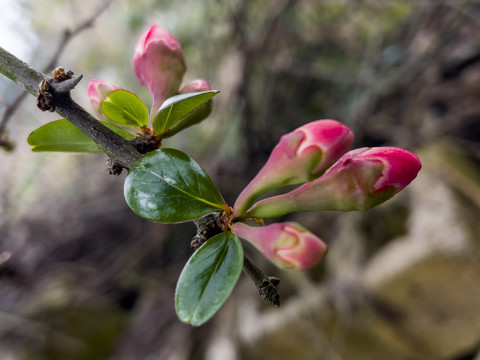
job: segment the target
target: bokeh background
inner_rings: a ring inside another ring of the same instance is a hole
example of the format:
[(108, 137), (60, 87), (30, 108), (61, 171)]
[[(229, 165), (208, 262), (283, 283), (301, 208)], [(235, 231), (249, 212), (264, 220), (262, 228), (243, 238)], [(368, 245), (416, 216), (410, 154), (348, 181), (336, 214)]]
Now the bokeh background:
[[(193, 359), (222, 360), (258, 359), (341, 360), (480, 360), (480, 1), (456, 0), (222, 0), (113, 0), (88, 28), (73, 37), (55, 63), (85, 76), (72, 95), (83, 106), (89, 109), (86, 88), (91, 77), (101, 78), (138, 93), (148, 104), (151, 99), (132, 73), (131, 62), (136, 40), (153, 22), (171, 31), (181, 42), (188, 67), (184, 82), (201, 76), (222, 92), (215, 99), (215, 109), (210, 119), (178, 135), (165, 144), (186, 151), (205, 168), (230, 204), (263, 164), (281, 135), (307, 122), (330, 117), (349, 125), (356, 135), (355, 146), (400, 146), (418, 154), (424, 166), (418, 177), (409, 187), (390, 201), (365, 213), (302, 213), (280, 219), (298, 221), (327, 242), (330, 250), (323, 264), (303, 273), (278, 270), (246, 245), (258, 266), (281, 279), (282, 306), (278, 309), (263, 304), (251, 280), (243, 274), (228, 302), (212, 320), (197, 329), (179, 322), (174, 312), (175, 283), (191, 252), (188, 245), (196, 230), (192, 223), (165, 225), (144, 221), (129, 210), (123, 198), (123, 175), (116, 177), (107, 175), (104, 155), (32, 154), (25, 140), (31, 131), (58, 116), (36, 110), (34, 97), (28, 96), (5, 127), (16, 146), (10, 153), (0, 149), (0, 360)], [(105, 4), (95, 0), (2, 0), (0, 44), (40, 70), (51, 60), (65, 29), (75, 29)], [(0, 115), (19, 92), (21, 87), (0, 76)]]

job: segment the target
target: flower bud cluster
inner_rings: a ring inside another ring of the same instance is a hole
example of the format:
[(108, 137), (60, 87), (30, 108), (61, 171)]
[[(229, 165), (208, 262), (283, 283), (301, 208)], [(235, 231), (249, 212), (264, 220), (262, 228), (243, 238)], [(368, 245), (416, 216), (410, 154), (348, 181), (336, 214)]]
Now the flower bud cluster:
[[(151, 94), (153, 99), (150, 113), (153, 118), (166, 99), (177, 94), (183, 94), (211, 90), (211, 86), (206, 80), (200, 79), (193, 80), (180, 89), (181, 82), (187, 69), (185, 62), (181, 45), (172, 34), (156, 25), (152, 25), (141, 37), (136, 46), (132, 64), (133, 70), (141, 85), (147, 88)], [(99, 79), (92, 79), (88, 88), (88, 96), (94, 110), (101, 118), (105, 118), (100, 108), (101, 103), (105, 100), (110, 92), (120, 88), (115, 85)], [(176, 132), (202, 121), (212, 112), (213, 100), (209, 100), (182, 122), (182, 126), (177, 127)]]
[[(291, 212), (316, 210), (365, 211), (386, 201), (404, 188), (415, 178), (421, 167), (419, 159), (412, 153), (402, 149), (391, 147), (362, 148), (349, 151), (354, 139), (352, 131), (346, 126), (335, 120), (327, 119), (308, 123), (283, 136), (273, 150), (266, 163), (238, 197), (233, 208), (233, 232), (249, 241), (278, 266), (299, 270), (310, 267), (322, 260), (327, 248), (323, 241), (297, 223), (276, 223), (261, 227), (248, 226), (242, 222), (252, 218), (266, 218), (282, 216)], [(150, 118), (154, 117), (166, 99), (174, 95), (211, 90), (209, 83), (202, 79), (196, 79), (180, 88), (183, 77), (187, 69), (180, 44), (174, 36), (154, 24), (141, 37), (136, 47), (132, 65), (139, 82), (149, 90), (153, 98)], [(98, 79), (92, 79), (88, 88), (88, 94), (92, 106), (99, 116), (103, 117), (100, 105), (117, 86)], [(212, 99), (190, 113), (171, 132), (176, 133), (191, 125), (199, 123), (209, 115), (212, 109)], [(299, 186), (288, 192), (257, 201), (259, 197), (273, 190), (292, 185)]]
[[(239, 221), (251, 218), (268, 218), (282, 216), (292, 212), (320, 210), (334, 210), (345, 211), (356, 210), (365, 211), (386, 201), (406, 187), (417, 175), (421, 167), (418, 157), (406, 150), (393, 147), (362, 148), (348, 151), (353, 141), (353, 134), (345, 125), (333, 120), (318, 120), (305, 125), (282, 137), (263, 167), (236, 200), (233, 213), (237, 220), (234, 230), (237, 234), (255, 245), (266, 257), (279, 266), (297, 269), (304, 269), (321, 260), (327, 248), (321, 240), (298, 225), (278, 223), (263, 227), (248, 227)], [(291, 191), (254, 202), (261, 195), (286, 185), (300, 185)]]

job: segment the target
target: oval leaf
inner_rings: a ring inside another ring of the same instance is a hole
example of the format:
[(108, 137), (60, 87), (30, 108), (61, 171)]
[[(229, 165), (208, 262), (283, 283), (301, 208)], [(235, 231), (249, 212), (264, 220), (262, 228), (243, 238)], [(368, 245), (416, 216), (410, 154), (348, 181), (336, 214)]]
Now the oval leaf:
[(198, 124), (208, 117), (212, 111), (213, 107), (213, 99), (211, 99), (188, 115), (182, 120), (174, 126), (168, 130), (164, 137), (169, 137), (173, 136), (179, 132), (191, 126)]
[(184, 268), (177, 283), (175, 299), (176, 312), (181, 321), (197, 326), (201, 325), (211, 318), (220, 308), (229, 296), (239, 278), (243, 264), (243, 250), (239, 239), (236, 235), (224, 232), (211, 238), (196, 251), (191, 257)]
[(101, 110), (110, 120), (124, 126), (140, 128), (148, 125), (148, 111), (145, 105), (138, 97), (138, 96), (127, 90), (116, 90), (109, 93), (108, 97), (101, 103)]
[(164, 102), (154, 118), (153, 127), (157, 134), (164, 134), (171, 128), (181, 121), (209, 100), (220, 92), (217, 90), (209, 90), (207, 91), (190, 93), (186, 94), (178, 95), (169, 98)]
[[(62, 119), (48, 123), (33, 131), (29, 136), (27, 141), (33, 148), (33, 152), (44, 152), (48, 151), (55, 152), (67, 152), (90, 153), (102, 153), (103, 151), (89, 138), (66, 119)], [(118, 127), (112, 124), (103, 122), (101, 123), (123, 137), (129, 140), (134, 139), (133, 135)]]
[(212, 181), (200, 165), (184, 153), (178, 150), (165, 148), (154, 151), (142, 157), (131, 169), (125, 181), (124, 192), (127, 203), (134, 212), (141, 216), (150, 220), (168, 223), (181, 222), (192, 220), (221, 209), (227, 209), (228, 207)]
[(108, 122), (100, 121), (102, 124), (122, 137), (127, 140), (131, 140), (135, 138), (135, 135), (134, 135), (127, 131), (115, 125)]

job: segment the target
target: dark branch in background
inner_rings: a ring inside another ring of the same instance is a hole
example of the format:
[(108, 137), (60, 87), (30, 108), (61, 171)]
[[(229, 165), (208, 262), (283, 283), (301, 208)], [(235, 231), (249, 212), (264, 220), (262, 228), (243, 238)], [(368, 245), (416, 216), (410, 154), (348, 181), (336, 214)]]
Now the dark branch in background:
[(6, 126), (8, 121), (19, 107), (25, 98), (26, 98), (27, 92), (21, 91), (11, 102), (7, 104), (0, 120), (0, 147), (3, 147), (5, 151), (10, 151), (14, 149), (14, 144), (9, 140), (8, 136), (5, 131)]
[[(65, 29), (56, 50), (45, 67), (41, 71), (45, 73), (52, 71), (56, 65), (59, 58), (67, 45), (73, 38), (84, 30), (92, 27), (96, 19), (109, 7), (113, 0), (107, 0), (95, 10), (93, 14), (73, 29)], [(26, 97), (27, 93), (25, 91), (21, 91), (12, 101), (7, 104), (1, 117), (0, 118), (0, 147), (3, 147), (7, 151), (13, 150), (13, 144), (9, 139), (5, 131), (7, 123)]]
[(44, 71), (46, 72), (53, 69), (56, 66), (58, 59), (71, 39), (83, 31), (93, 26), (94, 23), (99, 16), (109, 7), (113, 0), (107, 0), (97, 8), (91, 16), (78, 25), (73, 29), (66, 29), (64, 32), (61, 40), (56, 51), (55, 52), (50, 61), (46, 66)]

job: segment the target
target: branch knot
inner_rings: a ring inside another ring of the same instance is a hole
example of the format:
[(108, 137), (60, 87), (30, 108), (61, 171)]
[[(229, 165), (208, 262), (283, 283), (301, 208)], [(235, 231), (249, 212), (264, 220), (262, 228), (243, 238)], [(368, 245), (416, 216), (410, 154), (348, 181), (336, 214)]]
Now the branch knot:
[(193, 238), (190, 245), (191, 249), (197, 250), (204, 243), (210, 238), (222, 232), (222, 212), (218, 211), (207, 215), (199, 219), (195, 219), (194, 222), (197, 227), (197, 234)]
[(57, 67), (53, 72), (53, 78), (45, 78), (40, 82), (37, 98), (37, 106), (40, 110), (54, 112), (56, 108), (57, 101), (56, 96), (69, 95), (70, 91), (80, 82), (83, 76), (74, 77), (74, 73), (71, 71), (66, 72), (62, 67)]

